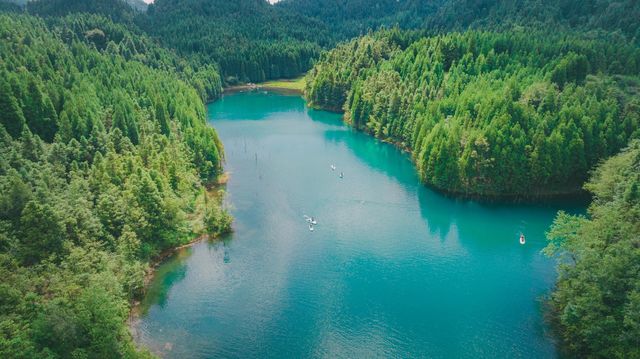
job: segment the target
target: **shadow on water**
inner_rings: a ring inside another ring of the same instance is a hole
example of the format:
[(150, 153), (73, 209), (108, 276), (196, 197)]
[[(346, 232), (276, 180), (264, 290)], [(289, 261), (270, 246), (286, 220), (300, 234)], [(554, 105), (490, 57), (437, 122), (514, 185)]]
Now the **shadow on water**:
[(334, 113), (330, 113), (325, 111), (309, 108), (304, 105), (304, 99), (303, 102), (303, 106), (305, 106), (307, 116), (314, 122), (331, 126), (335, 128), (339, 128), (338, 132), (343, 132), (352, 130), (351, 128), (346, 126), (342, 119), (342, 114)]
[(230, 246), (232, 242), (234, 237), (233, 233), (229, 233), (222, 237), (223, 238), (208, 240), (207, 243), (207, 248), (211, 251), (216, 251), (221, 249), (223, 252), (223, 263), (227, 264), (231, 263)]
[(187, 273), (186, 259), (190, 257), (192, 253), (192, 248), (185, 248), (178, 251), (157, 267), (155, 271), (154, 276), (147, 288), (144, 298), (141, 303), (140, 308), (142, 315), (146, 315), (151, 306), (156, 305), (164, 307), (167, 301), (169, 291), (174, 284), (179, 282), (185, 278)]
[[(526, 233), (530, 229), (538, 238), (534, 238), (539, 244), (547, 241), (541, 236), (551, 223), (557, 211), (562, 210), (574, 214), (584, 214), (590, 199), (583, 197), (559, 198), (542, 201), (527, 201), (515, 203), (507, 200), (499, 201), (481, 201), (445, 194), (432, 189), (420, 182), (414, 165), (408, 153), (402, 151), (395, 146), (373, 138), (368, 134), (344, 126), (339, 115), (310, 110), (309, 115), (314, 122), (340, 126), (340, 128), (327, 130), (324, 134), (326, 140), (332, 143), (341, 145), (353, 152), (355, 156), (370, 167), (405, 186), (408, 190), (415, 191), (420, 207), (420, 212), (430, 234), (444, 241), (455, 227), (459, 238), (482, 238), (478, 243), (489, 248), (500, 242), (504, 242), (519, 237), (519, 233)], [(484, 236), (483, 233), (493, 233), (493, 236)], [(500, 226), (496, 222), (496, 218), (500, 218)], [(509, 226), (504, 223), (514, 224)]]
[[(170, 289), (178, 283), (185, 279), (188, 273), (188, 269), (187, 262), (194, 252), (194, 247), (187, 247), (179, 250), (165, 259), (155, 270), (154, 275), (148, 286), (144, 297), (140, 305), (140, 311), (143, 316), (147, 314), (149, 310), (152, 306), (157, 305), (163, 308), (166, 304), (169, 296)], [(206, 244), (207, 248), (212, 251), (218, 251), (222, 246), (223, 254), (223, 261), (226, 265), (231, 262), (229, 247), (234, 235), (231, 233), (219, 239), (206, 240), (205, 243), (196, 243), (196, 245)]]
[[(343, 145), (356, 155), (354, 156), (377, 171), (397, 180), (404, 184), (412, 184), (418, 181), (414, 166), (410, 159), (409, 154), (403, 153), (396, 147), (391, 144), (383, 142), (374, 138), (369, 135), (351, 128), (344, 128), (340, 130), (329, 130), (325, 132), (325, 139), (329, 142)], [(403, 158), (399, 162), (398, 158)]]
[[(340, 115), (306, 108), (302, 98), (253, 92), (226, 97), (210, 109), (209, 118), (239, 121), (214, 123), (230, 151), (228, 169), (237, 175), (230, 181), (229, 200), (233, 202), (236, 232), (217, 241), (199, 243), (173, 256), (160, 267), (143, 303), (144, 344), (164, 346), (167, 341), (176, 344), (166, 357), (270, 357), (368, 357), (378, 355), (398, 357), (411, 353), (423, 357), (555, 357), (555, 348), (547, 335), (538, 298), (547, 294), (556, 278), (553, 262), (539, 253), (546, 243), (544, 234), (559, 208), (572, 213), (584, 212), (584, 204), (564, 201), (540, 204), (488, 203), (446, 196), (421, 184), (409, 154), (343, 124)], [(308, 206), (323, 218), (314, 234), (307, 231), (300, 206)], [(343, 182), (328, 182), (338, 176), (328, 169), (331, 162), (346, 170)], [(518, 245), (519, 232), (527, 233), (527, 246)], [(262, 124), (243, 120), (263, 120)]]
[[(521, 233), (526, 234), (528, 242), (534, 240), (537, 245), (542, 245), (547, 241), (543, 236), (559, 209), (574, 214), (583, 214), (585, 210), (584, 204), (580, 201), (565, 203), (548, 203), (528, 204), (498, 203), (492, 202), (486, 203), (445, 196), (423, 186), (418, 192), (421, 215), (425, 222), (430, 233), (443, 239), (447, 237), (454, 226), (460, 239), (469, 239), (476, 238), (475, 245), (492, 249), (501, 243), (511, 245), (512, 241), (516, 241)], [(487, 237), (485, 233), (493, 233)], [(442, 208), (448, 208), (444, 212)]]

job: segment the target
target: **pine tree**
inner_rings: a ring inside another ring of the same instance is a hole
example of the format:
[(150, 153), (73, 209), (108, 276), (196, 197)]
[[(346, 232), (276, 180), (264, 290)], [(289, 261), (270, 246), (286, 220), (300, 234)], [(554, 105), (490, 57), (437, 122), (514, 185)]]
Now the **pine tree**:
[(14, 97), (10, 87), (6, 80), (6, 72), (3, 72), (0, 81), (0, 124), (2, 124), (10, 135), (15, 138), (20, 136), (24, 127), (25, 127), (26, 123), (23, 113), (15, 97)]

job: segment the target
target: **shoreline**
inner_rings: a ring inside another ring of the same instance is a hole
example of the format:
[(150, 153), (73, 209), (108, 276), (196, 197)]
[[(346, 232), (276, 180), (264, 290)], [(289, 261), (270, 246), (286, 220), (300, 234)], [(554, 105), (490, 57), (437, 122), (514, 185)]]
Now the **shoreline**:
[[(144, 274), (142, 293), (140, 297), (132, 298), (129, 302), (129, 315), (127, 319), (127, 325), (130, 334), (137, 348), (141, 350), (146, 350), (152, 353), (151, 349), (141, 344), (139, 340), (140, 336), (137, 324), (140, 318), (141, 312), (141, 306), (148, 291), (149, 286), (156, 276), (158, 268), (181, 251), (205, 241), (220, 241), (226, 234), (231, 233), (234, 229), (230, 229), (229, 231), (215, 236), (208, 233), (193, 233), (194, 237), (185, 243), (175, 247), (166, 248), (147, 262), (147, 267)], [(205, 195), (209, 195), (226, 184), (230, 177), (230, 173), (225, 171), (214, 180), (204, 184), (206, 191)]]
[(143, 296), (130, 302), (129, 314), (126, 323), (133, 342), (137, 349), (141, 351), (146, 351), (157, 357), (161, 355), (160, 354), (141, 342), (141, 336), (139, 326), (142, 312), (142, 306), (144, 298), (147, 294), (147, 290), (150, 284), (154, 279), (157, 273), (158, 268), (180, 252), (204, 241), (220, 241), (224, 235), (216, 236), (212, 236), (208, 234), (201, 234), (189, 242), (180, 246), (166, 249), (159, 255), (149, 262), (149, 266), (145, 272)]
[[(461, 191), (453, 191), (441, 188), (428, 183), (418, 176), (419, 182), (424, 186), (446, 197), (454, 199), (476, 201), (481, 203), (490, 204), (502, 203), (509, 204), (527, 204), (540, 205), (551, 204), (560, 201), (568, 200), (582, 202), (589, 204), (592, 199), (589, 193), (581, 186), (577, 188), (569, 188), (550, 191), (540, 191), (529, 193), (476, 193)], [(381, 138), (377, 137), (365, 128), (360, 128), (352, 125), (350, 121), (345, 117), (345, 112), (328, 109), (313, 105), (308, 105), (308, 107), (316, 110), (334, 113), (342, 115), (341, 119), (344, 124), (350, 128), (358, 132), (363, 133), (377, 141), (394, 146), (398, 150), (408, 155), (417, 174), (417, 167), (413, 151), (407, 144), (388, 138)]]
[[(303, 96), (303, 90), (282, 87), (267, 85), (252, 84), (250, 85), (240, 85), (227, 87), (223, 88), (222, 95), (235, 93), (239, 92), (260, 91), (262, 90), (267, 91), (271, 91), (280, 93), (285, 94), (298, 95)], [(208, 102), (210, 103), (214, 102), (218, 99)]]
[[(148, 268), (145, 271), (145, 277), (143, 283), (145, 290), (143, 293), (146, 293), (146, 289), (155, 276), (156, 269), (163, 264), (173, 255), (179, 251), (188, 248), (205, 240), (212, 240), (218, 238), (216, 237), (211, 238), (209, 234), (200, 234), (188, 242), (182, 245), (165, 249), (158, 255), (151, 259), (148, 264)], [(141, 304), (141, 300), (132, 300), (131, 305), (131, 312)]]
[(133, 342), (138, 350), (148, 351), (150, 353), (157, 355), (148, 347), (140, 342), (140, 333), (138, 324), (142, 313), (141, 308), (145, 295), (146, 296), (149, 285), (155, 277), (158, 268), (174, 255), (180, 251), (193, 246), (206, 240), (214, 240), (207, 234), (200, 234), (187, 243), (179, 246), (165, 249), (157, 256), (151, 260), (150, 259), (149, 265), (145, 272), (143, 283), (143, 293), (141, 297), (130, 301), (129, 315), (126, 323)]
[(222, 94), (247, 91), (262, 90), (278, 92), (286, 94), (291, 94), (302, 95), (304, 88), (304, 74), (303, 76), (291, 79), (275, 79), (260, 83), (249, 83), (225, 87), (223, 89)]
[[(452, 191), (437, 187), (419, 178), (419, 182), (424, 186), (446, 197), (454, 199), (475, 201), (486, 204), (526, 204), (541, 205), (552, 204), (558, 201), (562, 201), (569, 200), (587, 204), (591, 202), (592, 199), (588, 192), (581, 187), (577, 188), (569, 188), (562, 190), (549, 191), (530, 193), (472, 193), (461, 191)], [(330, 109), (308, 103), (302, 90), (258, 84), (246, 84), (228, 87), (223, 89), (222, 96), (226, 93), (231, 94), (238, 92), (266, 90), (288, 95), (300, 95), (305, 101), (308, 108), (318, 111), (323, 111), (342, 115), (341, 122), (353, 130), (363, 133), (377, 141), (391, 145), (409, 156), (417, 173), (416, 165), (412, 149), (405, 144), (393, 140), (389, 138), (378, 138), (365, 129), (352, 126), (344, 116), (345, 114), (343, 110), (338, 110)], [(210, 103), (217, 101), (218, 99), (208, 102)]]
[[(171, 339), (176, 337), (171, 336), (161, 337), (162, 340), (154, 341), (153, 331), (147, 332), (144, 325), (146, 320), (145, 314), (148, 307), (146, 302), (142, 301), (136, 309), (141, 311), (134, 313), (137, 315), (132, 318), (129, 324), (131, 334), (138, 345), (144, 343), (148, 345), (142, 346), (148, 350), (151, 350), (158, 355), (170, 355), (172, 345), (179, 342), (179, 340)], [(180, 252), (181, 249), (190, 247), (199, 242), (197, 238), (191, 243), (175, 248), (168, 254), (166, 254), (165, 261), (169, 258), (172, 253)], [(369, 133), (367, 136), (379, 142), (392, 144), (402, 150), (404, 148), (398, 143), (394, 143), (390, 141), (377, 138)], [(168, 266), (160, 268), (157, 272), (154, 269), (154, 273), (159, 276), (156, 282), (163, 283), (161, 279), (164, 275), (165, 268), (173, 268), (172, 264)], [(174, 256), (170, 263), (179, 263), (183, 262), (182, 256), (177, 258), (177, 260)], [(182, 252), (186, 257), (197, 250), (196, 249), (193, 249)], [(198, 251), (206, 249), (207, 244), (203, 242), (202, 247), (196, 247)], [(165, 321), (163, 324), (172, 323), (171, 317), (170, 320)], [(404, 146), (405, 150), (401, 152), (410, 152), (408, 148)], [(421, 213), (420, 215), (422, 219), (425, 215)], [(158, 270), (158, 265), (153, 268)], [(367, 132), (365, 131), (357, 130), (360, 132)], [(337, 121), (337, 117), (333, 120)], [(441, 193), (443, 191), (436, 191)], [(338, 122), (333, 122), (337, 124)]]

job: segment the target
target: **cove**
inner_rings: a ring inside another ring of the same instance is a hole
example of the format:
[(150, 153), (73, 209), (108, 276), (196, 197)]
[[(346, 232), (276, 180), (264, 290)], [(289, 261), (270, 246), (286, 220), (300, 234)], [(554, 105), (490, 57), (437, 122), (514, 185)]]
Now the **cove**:
[[(307, 357), (354, 358), (387, 357), (472, 358), (547, 358), (559, 355), (544, 317), (543, 297), (549, 294), (556, 277), (555, 262), (539, 253), (546, 243), (544, 235), (559, 208), (573, 213), (585, 211), (579, 203), (515, 204), (488, 204), (446, 197), (421, 185), (408, 155), (342, 124), (339, 115), (306, 108), (303, 98), (259, 91), (230, 94), (208, 106), (208, 116), (226, 147), (226, 168), (230, 174), (226, 199), (234, 217), (234, 233), (220, 241), (202, 242), (180, 251), (158, 268), (133, 329), (138, 341), (156, 353), (168, 358), (302, 358)], [(303, 215), (313, 215), (319, 222), (311, 233)], [(522, 231), (528, 242), (523, 246), (517, 242)]]

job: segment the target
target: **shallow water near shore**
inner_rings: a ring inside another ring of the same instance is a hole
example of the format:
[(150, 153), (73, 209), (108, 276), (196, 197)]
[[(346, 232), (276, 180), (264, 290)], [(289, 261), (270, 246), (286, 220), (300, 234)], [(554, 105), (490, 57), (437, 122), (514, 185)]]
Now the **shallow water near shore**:
[[(139, 343), (167, 358), (292, 358), (315, 357), (348, 358), (394, 357), (467, 358), (548, 358), (557, 356), (555, 345), (543, 318), (543, 297), (549, 294), (556, 277), (555, 262), (539, 253), (546, 243), (544, 235), (559, 208), (573, 213), (585, 211), (579, 203), (529, 205), (525, 204), (488, 204), (446, 197), (421, 185), (407, 153), (344, 126), (337, 114), (307, 109), (302, 98), (262, 91), (229, 94), (208, 106), (208, 116), (226, 147), (226, 168), (229, 173), (227, 200), (234, 218), (234, 233), (220, 241), (199, 243), (181, 250), (158, 268), (133, 329)], [(318, 223), (311, 232), (304, 215), (314, 216)], [(522, 246), (517, 241), (522, 231), (528, 242)]]

